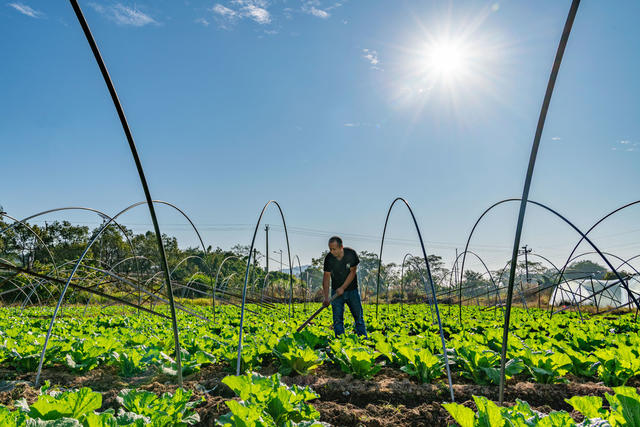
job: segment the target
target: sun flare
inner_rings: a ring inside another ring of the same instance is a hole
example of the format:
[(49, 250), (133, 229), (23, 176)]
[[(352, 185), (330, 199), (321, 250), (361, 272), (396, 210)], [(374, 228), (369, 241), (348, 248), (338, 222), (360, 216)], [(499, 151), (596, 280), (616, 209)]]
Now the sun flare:
[(442, 40), (440, 41), (435, 41), (426, 46), (423, 55), (423, 60), (421, 64), (421, 72), (429, 74), (441, 81), (448, 82), (462, 79), (468, 73), (470, 65), (471, 52), (469, 48), (460, 42), (452, 40)]
[(440, 74), (445, 75), (458, 73), (464, 69), (468, 58), (466, 50), (459, 45), (454, 43), (441, 43), (432, 47), (427, 55), (428, 64), (427, 65), (432, 67)]

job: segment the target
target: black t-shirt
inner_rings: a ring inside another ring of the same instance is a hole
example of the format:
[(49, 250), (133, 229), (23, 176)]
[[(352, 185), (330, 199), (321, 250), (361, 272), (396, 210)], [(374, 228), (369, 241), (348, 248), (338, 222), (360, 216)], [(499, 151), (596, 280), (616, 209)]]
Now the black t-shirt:
[[(356, 252), (352, 249), (344, 246), (344, 254), (341, 260), (339, 260), (330, 253), (325, 257), (324, 264), (324, 272), (331, 272), (331, 285), (333, 291), (343, 285), (350, 271), (350, 268), (359, 265), (359, 259)], [(353, 280), (346, 289), (348, 291), (357, 289), (357, 273)]]

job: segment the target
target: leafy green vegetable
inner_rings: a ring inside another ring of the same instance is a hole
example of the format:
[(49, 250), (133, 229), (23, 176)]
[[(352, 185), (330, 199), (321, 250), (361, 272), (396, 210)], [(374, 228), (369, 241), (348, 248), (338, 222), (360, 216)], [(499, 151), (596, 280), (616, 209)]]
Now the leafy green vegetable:
[(296, 386), (288, 387), (280, 382), (280, 374), (267, 377), (254, 373), (248, 373), (241, 376), (227, 376), (221, 381), (228, 386), (240, 397), (241, 402), (233, 401), (225, 402), (231, 411), (216, 422), (220, 426), (292, 426), (298, 423), (306, 423), (303, 425), (324, 425), (316, 421), (321, 416), (313, 407), (305, 402), (320, 397), (307, 387), (303, 388)]
[(409, 357), (405, 366), (401, 367), (401, 370), (412, 376), (416, 376), (421, 383), (430, 382), (442, 375), (444, 364), (440, 357), (425, 349), (414, 351)]
[(46, 394), (40, 395), (37, 401), (31, 405), (28, 415), (33, 418), (37, 418), (45, 420), (55, 420), (65, 417), (78, 419), (87, 414), (100, 408), (102, 404), (102, 397), (100, 393), (94, 392), (89, 388), (84, 387), (76, 392), (63, 392), (55, 396)]
[(525, 366), (533, 378), (536, 382), (545, 384), (565, 381), (563, 377), (572, 368), (572, 361), (570, 357), (565, 354), (551, 351), (543, 352), (535, 352), (527, 349), (521, 356)]
[(160, 420), (169, 422), (176, 426), (194, 425), (200, 420), (198, 413), (193, 409), (203, 400), (189, 401), (193, 392), (178, 388), (174, 394), (166, 393), (159, 397), (152, 392), (125, 389), (120, 392), (117, 399), (126, 411), (149, 417), (152, 422)]
[(376, 364), (375, 361), (378, 355), (376, 351), (368, 347), (353, 347), (349, 348), (341, 348), (339, 353), (333, 354), (344, 372), (352, 374), (357, 377), (368, 379), (372, 377), (381, 370), (381, 366)]
[(624, 386), (630, 378), (640, 374), (640, 358), (632, 351), (631, 347), (622, 344), (618, 347), (609, 347), (595, 351), (595, 355), (598, 359), (600, 363), (597, 368), (598, 375), (607, 386)]
[(291, 341), (284, 345), (280, 345), (273, 351), (280, 361), (280, 372), (284, 375), (289, 375), (292, 371), (301, 375), (306, 375), (313, 371), (323, 363), (325, 357), (323, 353), (316, 351), (311, 348), (306, 346), (302, 347), (298, 346), (295, 342)]
[[(462, 347), (457, 350), (457, 361), (462, 367), (462, 376), (471, 379), (478, 384), (498, 384), (500, 373), (500, 355), (492, 350), (482, 350), (480, 346), (475, 349), (468, 347)], [(505, 376), (508, 378), (521, 372), (525, 367), (521, 359), (516, 358), (508, 361), (505, 365)]]

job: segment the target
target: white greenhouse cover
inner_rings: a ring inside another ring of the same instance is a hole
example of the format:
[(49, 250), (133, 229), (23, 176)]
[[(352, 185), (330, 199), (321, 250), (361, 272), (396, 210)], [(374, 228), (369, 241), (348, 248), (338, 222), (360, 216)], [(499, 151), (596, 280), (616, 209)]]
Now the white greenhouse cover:
[[(623, 285), (617, 280), (601, 280), (590, 278), (582, 278), (584, 279), (572, 280), (561, 283), (554, 291), (550, 303), (556, 306), (569, 305), (590, 305), (598, 307), (599, 309), (616, 307), (628, 305), (633, 300)], [(634, 275), (625, 281), (636, 300), (640, 301), (640, 275)]]

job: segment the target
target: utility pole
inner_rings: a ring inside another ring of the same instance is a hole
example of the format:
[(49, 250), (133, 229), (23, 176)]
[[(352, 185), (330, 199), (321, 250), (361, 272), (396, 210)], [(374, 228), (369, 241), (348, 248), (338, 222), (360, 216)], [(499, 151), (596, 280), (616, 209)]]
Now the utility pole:
[[(257, 251), (255, 247), (253, 250), (253, 268), (251, 269), (251, 273), (249, 277), (249, 283), (253, 283), (253, 278), (256, 273)], [(251, 257), (251, 254), (249, 254), (249, 257)]]
[[(274, 249), (273, 253), (280, 253), (280, 268), (279, 272), (282, 273), (282, 249), (279, 251), (275, 251)], [(283, 287), (284, 289), (284, 286)], [(285, 294), (286, 296), (286, 293)]]
[(457, 263), (458, 261), (458, 250), (456, 247), (455, 252), (455, 260), (453, 268), (454, 280), (454, 287), (457, 287), (458, 281)]
[(257, 250), (255, 247), (253, 250), (253, 254), (254, 262), (253, 260), (254, 268), (255, 269), (257, 262)]
[(277, 254), (278, 252), (280, 255), (280, 271), (282, 274), (283, 268), (282, 256), (283, 252), (282, 249), (278, 251), (272, 251)]
[(267, 224), (265, 225), (266, 239), (266, 272), (268, 275), (269, 269), (269, 225)]

